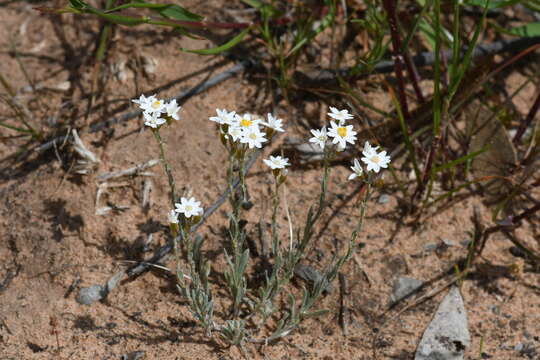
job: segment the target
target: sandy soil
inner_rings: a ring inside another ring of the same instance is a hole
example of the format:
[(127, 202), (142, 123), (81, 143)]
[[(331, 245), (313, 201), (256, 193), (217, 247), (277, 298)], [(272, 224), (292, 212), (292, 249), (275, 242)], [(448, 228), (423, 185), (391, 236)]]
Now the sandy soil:
[[(175, 288), (175, 280), (165, 272), (157, 269), (121, 283), (105, 300), (85, 307), (74, 300), (80, 287), (103, 283), (122, 266), (151, 256), (152, 251), (166, 242), (167, 182), (160, 166), (149, 169), (155, 176), (124, 178), (108, 191), (102, 202), (118, 208), (104, 216), (96, 215), (97, 176), (102, 173), (127, 168), (160, 156), (151, 133), (141, 128), (141, 119), (132, 119), (97, 133), (82, 133), (81, 139), (102, 161), (93, 174), (83, 176), (72, 173), (74, 159), (68, 146), (33, 155), (22, 163), (3, 161), (0, 181), (0, 359), (119, 359), (130, 352), (143, 351), (145, 359), (229, 359), (241, 357), (239, 350), (218, 347), (198, 329)], [(45, 130), (67, 123), (82, 127), (135, 109), (128, 101), (143, 92), (172, 96), (234, 65), (219, 58), (206, 58), (179, 52), (179, 48), (200, 48), (204, 42), (176, 36), (168, 31), (149, 28), (117, 29), (105, 71), (111, 77), (85, 120), (93, 69), (93, 55), (98, 30), (95, 20), (83, 18), (45, 16), (32, 9), (32, 2), (2, 3), (0, 35), (0, 70), (35, 115), (33, 122)], [(428, 217), (419, 229), (412, 229), (400, 212), (399, 192), (384, 188), (388, 201), (382, 201), (378, 191), (370, 205), (358, 255), (365, 273), (352, 261), (342, 269), (349, 287), (345, 299), (347, 332), (339, 325), (340, 295), (337, 289), (322, 300), (319, 307), (331, 310), (329, 315), (304, 322), (299, 330), (273, 346), (247, 346), (249, 358), (284, 359), (411, 359), (420, 338), (445, 291), (392, 319), (395, 310), (389, 311), (386, 324), (381, 321), (388, 308), (393, 281), (402, 274), (426, 281), (451, 270), (455, 261), (467, 255), (466, 241), (471, 239), (473, 207), (480, 207), (484, 222), (491, 225), (490, 212), (477, 196), (469, 197)], [(540, 287), (538, 271), (510, 252), (511, 243), (499, 234), (492, 237), (474, 274), (463, 285), (462, 292), (468, 312), (472, 343), (467, 352), (467, 359), (507, 359), (528, 358), (514, 349), (519, 343), (539, 350), (532, 358), (540, 358)], [(194, 195), (208, 207), (225, 187), (225, 156), (212, 123), (206, 120), (216, 107), (263, 113), (270, 108), (256, 101), (261, 84), (238, 75), (183, 104), (183, 120), (165, 132), (168, 154), (180, 191)], [(347, 181), (348, 167), (335, 165), (329, 192), (330, 207), (319, 225), (316, 242), (305, 263), (317, 267), (329, 261), (337, 246), (343, 248), (355, 220), (355, 185)], [(297, 224), (305, 217), (308, 205), (316, 201), (320, 168), (292, 168), (288, 186), (290, 211)], [(254, 207), (245, 214), (248, 231), (254, 236), (261, 215), (268, 218), (271, 174), (258, 162), (248, 178)], [(221, 208), (201, 229), (209, 254), (217, 253), (223, 238), (227, 207)], [(147, 54), (156, 60), (156, 72), (147, 78), (138, 67), (128, 67), (123, 81), (110, 74), (109, 67)], [(538, 249), (539, 228), (526, 222), (516, 233), (533, 248)], [(214, 256), (212, 267), (216, 297), (225, 296), (221, 274), (223, 256)], [(15, 139), (0, 143), (0, 158), (8, 157), (21, 148), (22, 141)], [(39, 91), (28, 91), (28, 82), (9, 46), (12, 40), (17, 46), (18, 56)], [(152, 182), (151, 203), (146, 209), (141, 206), (144, 181)], [(524, 95), (517, 100), (521, 109), (527, 110), (533, 99)], [(141, 252), (142, 244), (151, 233), (154, 239), (148, 252)], [(291, 123), (292, 111), (279, 107), (279, 115)], [(289, 136), (307, 136), (300, 128), (291, 125)], [(523, 271), (511, 273), (511, 264), (522, 264)], [(193, 10), (211, 14), (211, 9), (198, 5)], [(279, 149), (279, 143), (265, 149), (265, 155)], [(225, 311), (224, 304), (218, 304), (218, 316)], [(2, 128), (0, 134), (14, 134)], [(316, 116), (325, 111), (317, 108)]]

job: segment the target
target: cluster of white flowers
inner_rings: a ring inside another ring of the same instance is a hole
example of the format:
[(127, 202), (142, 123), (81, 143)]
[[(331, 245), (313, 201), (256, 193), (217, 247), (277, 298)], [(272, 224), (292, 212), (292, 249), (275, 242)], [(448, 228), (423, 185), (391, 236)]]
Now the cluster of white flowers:
[[(387, 168), (391, 160), (386, 151), (377, 152), (378, 146), (373, 146), (366, 141), (362, 152), (363, 158), (362, 156), (361, 160), (366, 166), (366, 172), (372, 171), (377, 174), (382, 168)], [(358, 159), (354, 159), (353, 165), (351, 168), (353, 172), (348, 179), (352, 180), (358, 177), (361, 177), (363, 173), (363, 169)]]
[(269, 113), (267, 116), (267, 121), (264, 121), (251, 114), (238, 115), (235, 111), (229, 112), (224, 109), (216, 109), (217, 116), (210, 117), (209, 120), (213, 121), (221, 125), (220, 130), (225, 138), (230, 138), (234, 142), (239, 142), (243, 144), (247, 144), (248, 148), (261, 148), (263, 143), (268, 141), (267, 137), (270, 132), (283, 132), (283, 120), (275, 117)]
[(342, 151), (345, 150), (347, 143), (353, 145), (356, 140), (356, 136), (357, 132), (353, 130), (353, 125), (346, 125), (346, 121), (351, 119), (354, 117), (346, 110), (339, 110), (331, 106), (328, 115), (333, 119), (330, 123), (330, 128), (323, 127), (319, 130), (315, 129), (311, 130), (313, 137), (309, 139), (309, 141), (318, 145), (323, 149), (326, 147), (327, 143), (331, 137), (333, 145), (336, 145), (338, 151)]
[(158, 99), (154, 94), (146, 98), (143, 93), (139, 98), (131, 101), (135, 103), (143, 110), (143, 114), (145, 121), (145, 125), (155, 129), (167, 122), (168, 119), (180, 120), (179, 112), (181, 108), (174, 99), (168, 103), (161, 99)]

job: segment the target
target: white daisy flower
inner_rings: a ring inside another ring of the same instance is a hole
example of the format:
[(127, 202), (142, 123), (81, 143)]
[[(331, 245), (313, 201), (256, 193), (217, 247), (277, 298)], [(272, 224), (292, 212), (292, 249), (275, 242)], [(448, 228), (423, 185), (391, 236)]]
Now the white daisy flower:
[(154, 101), (156, 100), (155, 95), (150, 95), (152, 96), (147, 97), (143, 94), (142, 93), (139, 99), (132, 99), (131, 101), (134, 103), (138, 104), (140, 107), (142, 109), (146, 111), (145, 109), (149, 108)]
[(237, 114), (235, 116), (235, 124), (243, 129), (246, 129), (254, 127), (258, 128), (258, 124), (262, 121), (259, 119), (255, 118), (255, 116), (247, 113), (241, 116)]
[(387, 154), (386, 150), (379, 153), (375, 150), (379, 147), (373, 147), (366, 142), (363, 153), (364, 157), (360, 158), (367, 166), (367, 171), (373, 171), (377, 174), (381, 168), (387, 168), (391, 160), (389, 156), (385, 155)]
[(159, 113), (166, 112), (166, 103), (161, 99), (156, 98), (154, 94), (146, 98), (143, 94), (138, 100), (131, 100), (138, 104), (141, 109), (145, 112), (150, 113)]
[(168, 214), (168, 219), (169, 223), (173, 224), (177, 224), (179, 223), (178, 214), (174, 209), (172, 211), (171, 209), (169, 213)]
[(328, 132), (328, 136), (333, 138), (332, 142), (335, 144), (339, 144), (338, 147), (344, 149), (347, 143), (354, 144), (356, 140), (356, 136), (357, 132), (353, 130), (353, 125), (338, 125), (333, 121), (331, 121), (331, 127)]
[(363, 173), (363, 170), (359, 161), (355, 157), (354, 162), (354, 164), (351, 168), (353, 172), (348, 178), (348, 180), (352, 180), (358, 177), (361, 177)]
[(262, 143), (267, 141), (265, 134), (261, 132), (258, 126), (250, 126), (242, 129), (242, 134), (240, 138), (240, 143), (247, 143), (249, 148), (252, 149), (253, 147), (260, 148), (262, 147)]
[(166, 120), (160, 117), (162, 115), (159, 113), (153, 113), (143, 112), (143, 114), (145, 121), (145, 125), (155, 129), (156, 128), (165, 123), (166, 123)]
[(231, 136), (232, 140), (235, 142), (243, 136), (243, 132), (241, 128), (237, 126), (230, 126), (227, 131), (226, 138), (229, 136)]
[(262, 122), (263, 125), (276, 131), (280, 132), (284, 132), (284, 128), (283, 130), (282, 125), (283, 120), (275, 117), (270, 113), (267, 114), (268, 121), (266, 122)]
[(325, 146), (327, 139), (328, 141), (327, 131), (324, 127), (320, 130), (313, 129), (309, 131), (314, 135), (313, 137), (309, 139), (309, 143), (310, 142), (314, 143), (320, 146), (323, 151)]
[(181, 107), (177, 105), (177, 103), (176, 99), (173, 99), (170, 103), (166, 104), (165, 109), (167, 116), (168, 116), (176, 120), (180, 120), (180, 117), (178, 113), (180, 111)]
[(235, 120), (236, 112), (232, 111), (233, 112), (229, 112), (225, 109), (216, 109), (217, 116), (210, 117), (209, 120), (217, 123), (221, 125), (223, 124), (232, 125), (234, 124)]
[(288, 162), (289, 158), (284, 158), (280, 156), (270, 156), (269, 159), (263, 159), (264, 163), (274, 170), (275, 169), (284, 169), (285, 167), (290, 165)]
[(330, 106), (330, 111), (332, 112), (327, 113), (330, 117), (338, 121), (340, 125), (344, 125), (346, 121), (353, 118), (353, 114), (349, 114), (348, 110), (338, 110), (337, 108), (333, 107)]
[(181, 197), (181, 202), (175, 204), (175, 212), (182, 214), (187, 218), (189, 218), (192, 216), (201, 216), (203, 213), (203, 209), (200, 205), (200, 201), (196, 201), (194, 197), (189, 198)]

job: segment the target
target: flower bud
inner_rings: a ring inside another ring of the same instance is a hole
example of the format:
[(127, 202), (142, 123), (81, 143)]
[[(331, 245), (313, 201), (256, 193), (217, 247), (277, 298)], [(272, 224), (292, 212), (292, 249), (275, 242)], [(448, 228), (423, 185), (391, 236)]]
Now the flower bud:
[(265, 129), (265, 133), (268, 140), (270, 141), (276, 132), (275, 130), (269, 127), (266, 127)]
[(228, 143), (225, 133), (221, 132), (223, 133), (220, 133), (220, 140), (223, 146), (228, 147)]
[(280, 186), (281, 185), (287, 181), (287, 171), (286, 171), (280, 175), (277, 179), (278, 186)]

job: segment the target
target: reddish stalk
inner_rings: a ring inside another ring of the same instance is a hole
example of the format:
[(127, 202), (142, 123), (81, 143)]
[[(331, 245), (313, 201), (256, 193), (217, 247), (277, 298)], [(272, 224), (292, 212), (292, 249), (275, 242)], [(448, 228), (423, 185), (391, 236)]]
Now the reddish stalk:
[(403, 57), (401, 54), (402, 46), (397, 24), (396, 5), (395, 0), (383, 0), (383, 6), (388, 16), (388, 20), (390, 27), (391, 37), (393, 49), (393, 57), (396, 76), (399, 85), (398, 98), (405, 119), (410, 121), (410, 116), (405, 91), (405, 80), (403, 74)]
[(510, 216), (505, 219), (498, 224), (491, 227), (485, 230), (482, 235), (478, 250), (478, 254), (479, 256), (482, 252), (488, 239), (493, 233), (501, 231), (509, 230), (519, 225), (521, 221), (528, 218), (538, 211), (540, 211), (540, 203), (535, 204), (537, 205), (525, 210), (516, 216)]
[(441, 136), (433, 138), (431, 143), (430, 150), (426, 164), (424, 169), (422, 178), (420, 184), (415, 191), (412, 198), (413, 205), (416, 199), (417, 200), (421, 195), (424, 191), (429, 180), (434, 161), (435, 155), (441, 141)]
[(419, 85), (421, 79), (416, 67), (410, 55), (407, 51), (404, 51), (403, 55), (409, 76), (412, 82), (413, 88), (415, 92), (417, 99), (420, 104), (425, 104), (425, 98)]
[(539, 91), (535, 100), (530, 110), (525, 119), (521, 122), (519, 127), (513, 139), (513, 144), (516, 145), (519, 143), (522, 137), (526, 130), (531, 124), (537, 113), (540, 107), (540, 91)]

